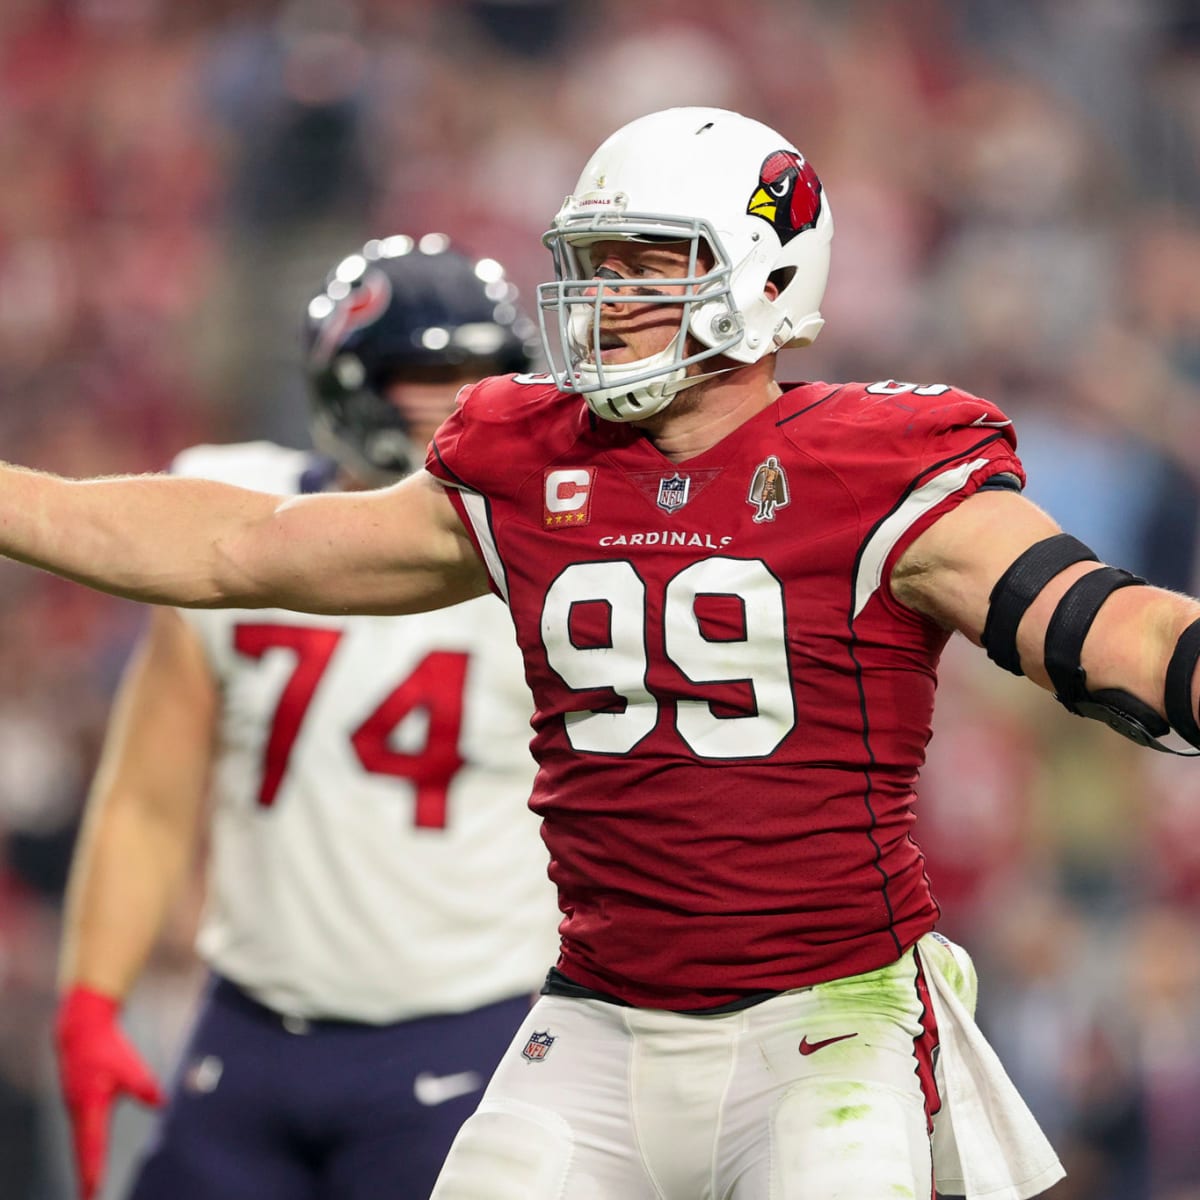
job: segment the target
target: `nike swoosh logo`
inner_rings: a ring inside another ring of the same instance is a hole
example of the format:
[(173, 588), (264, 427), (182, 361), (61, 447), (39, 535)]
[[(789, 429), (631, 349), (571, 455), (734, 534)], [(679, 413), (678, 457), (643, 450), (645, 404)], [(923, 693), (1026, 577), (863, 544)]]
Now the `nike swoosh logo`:
[(798, 1048), (801, 1056), (808, 1056), (832, 1044), (852, 1038), (857, 1037), (857, 1033), (837, 1036), (810, 1043), (806, 1037), (802, 1038)]
[(461, 1096), (480, 1090), (483, 1083), (481, 1075), (473, 1070), (442, 1076), (424, 1072), (417, 1075), (414, 1081), (414, 1095), (418, 1102), (424, 1106), (436, 1106)]
[(1010, 419), (994, 420), (985, 415), (981, 415), (972, 422), (970, 427), (983, 427), (1002, 428), (1010, 426), (1012, 423)]

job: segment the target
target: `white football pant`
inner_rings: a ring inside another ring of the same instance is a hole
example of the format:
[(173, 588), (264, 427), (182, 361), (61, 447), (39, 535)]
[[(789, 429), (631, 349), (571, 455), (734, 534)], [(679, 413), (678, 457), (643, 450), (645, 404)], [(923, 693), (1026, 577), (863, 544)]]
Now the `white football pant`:
[(912, 950), (879, 971), (785, 993), (740, 1012), (703, 1016), (622, 1007), (598, 1001), (554, 996), (540, 998), (501, 1061), (476, 1113), (463, 1125), (442, 1171), (432, 1200), (928, 1200), (933, 1195), (929, 1119), (937, 1104), (931, 1062), (937, 1032), (918, 958)]

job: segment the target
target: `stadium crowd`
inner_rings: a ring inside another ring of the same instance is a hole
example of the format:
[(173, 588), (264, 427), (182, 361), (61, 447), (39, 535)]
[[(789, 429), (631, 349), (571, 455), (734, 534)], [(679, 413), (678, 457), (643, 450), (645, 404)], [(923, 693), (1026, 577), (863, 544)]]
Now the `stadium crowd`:
[[(1200, 479), (1200, 16), (1187, 0), (845, 0), (503, 1), (476, 0), (8, 0), (0, 15), (0, 454), (70, 475), (157, 469), (194, 442), (264, 436), (303, 445), (306, 424), (295, 315), (332, 260), (373, 233), (436, 230), (504, 260), (526, 299), (551, 268), (540, 238), (585, 154), (611, 129), (640, 113), (675, 103), (733, 107), (790, 133), (827, 185), (838, 223), (824, 334), (782, 373), (795, 378), (945, 380), (998, 402), (1015, 420), (1031, 496), (1104, 557), (1166, 586), (1196, 590)], [(970, 947), (981, 969), (981, 1022), (1071, 1172), (1050, 1195), (1098, 1200), (1199, 1200), (1200, 1160), (1200, 765), (1135, 748), (1003, 675), (959, 640), (946, 651), (933, 752), (923, 776), (919, 831), (948, 935)], [(61, 892), (113, 686), (144, 616), (138, 608), (0, 561), (0, 1179), (12, 1200), (64, 1200), (70, 1193), (48, 1049)], [(153, 1059), (168, 1062), (198, 982), (187, 939), (198, 897), (189, 896), (130, 1017)]]

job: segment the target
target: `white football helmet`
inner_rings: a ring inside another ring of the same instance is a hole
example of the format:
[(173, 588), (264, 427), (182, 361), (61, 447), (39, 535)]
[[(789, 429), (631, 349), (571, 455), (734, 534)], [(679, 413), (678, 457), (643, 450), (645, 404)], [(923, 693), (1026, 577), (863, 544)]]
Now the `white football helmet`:
[[(640, 420), (666, 408), (675, 394), (709, 375), (686, 375), (690, 364), (720, 355), (738, 364), (751, 363), (786, 346), (810, 345), (824, 323), (819, 311), (829, 269), (832, 216), (817, 176), (799, 151), (770, 127), (725, 109), (693, 107), (670, 109), (638, 118), (613, 134), (597, 149), (542, 240), (554, 257), (556, 281), (538, 286), (539, 319), (550, 370), (559, 390), (583, 395), (592, 411), (606, 420)], [(600, 240), (691, 242), (687, 276), (654, 280), (656, 287), (675, 286), (673, 295), (636, 295), (636, 302), (677, 305), (681, 311), (679, 332), (663, 352), (630, 363), (601, 362), (600, 314), (603, 303), (633, 303), (632, 280), (594, 277), (589, 247)], [(773, 299), (764, 292), (770, 279), (779, 291)], [(705, 270), (704, 245), (713, 261)]]

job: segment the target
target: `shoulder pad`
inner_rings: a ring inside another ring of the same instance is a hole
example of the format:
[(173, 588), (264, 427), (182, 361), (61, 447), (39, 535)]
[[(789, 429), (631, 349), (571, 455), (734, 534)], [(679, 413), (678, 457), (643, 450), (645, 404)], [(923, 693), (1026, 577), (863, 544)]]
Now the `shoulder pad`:
[(560, 393), (548, 376), (525, 375), (488, 376), (475, 383), (464, 386), (457, 396), (458, 409), (469, 409), (469, 420), (503, 423), (526, 420), (558, 401), (568, 406), (573, 398)]
[(455, 410), (436, 432), (426, 460), (426, 469), (441, 481), (494, 496), (509, 494), (524, 476), (575, 443), (588, 426), (587, 408), (579, 397), (563, 394), (545, 377), (491, 376), (461, 389)]
[(921, 385), (890, 380), (866, 384), (846, 384), (843, 406), (853, 405), (863, 421), (894, 425), (906, 435), (937, 435), (965, 429), (1002, 430), (1007, 441), (1015, 444), (1012, 422), (997, 405), (963, 390), (944, 384)]

